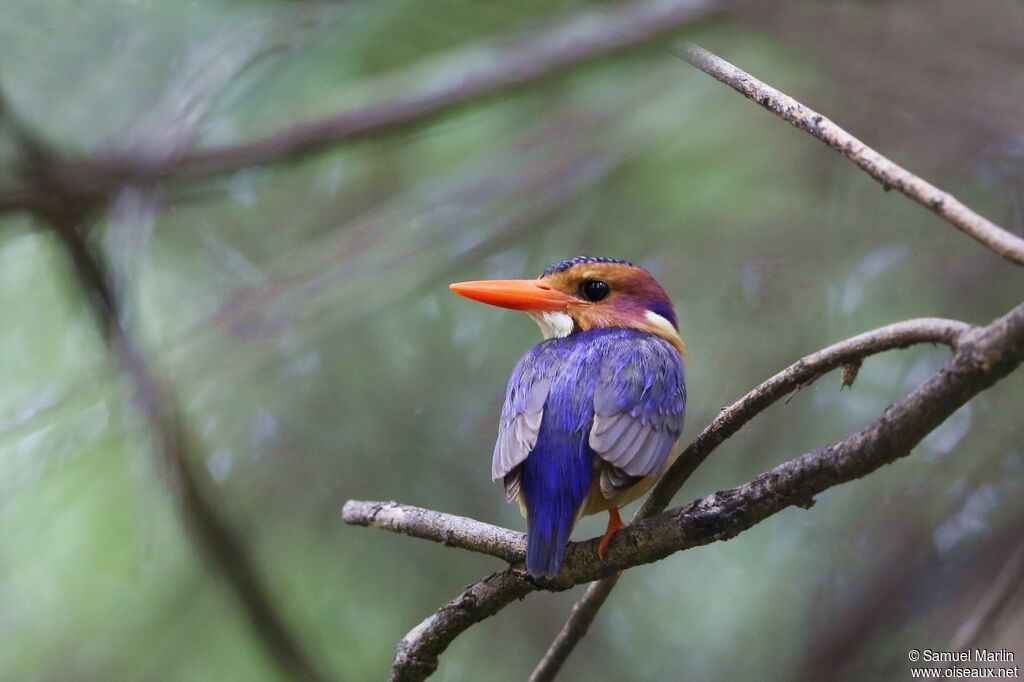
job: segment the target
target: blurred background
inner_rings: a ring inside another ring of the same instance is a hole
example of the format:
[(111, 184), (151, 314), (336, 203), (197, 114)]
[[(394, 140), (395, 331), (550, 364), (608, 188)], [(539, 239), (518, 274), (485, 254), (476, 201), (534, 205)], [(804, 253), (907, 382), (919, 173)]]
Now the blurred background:
[[(1014, 1), (815, 1), (742, 4), (664, 38), (408, 128), (285, 164), (250, 168), (159, 195), (122, 190), (92, 234), (110, 259), (128, 320), (149, 359), (169, 381), (196, 436), (220, 506), (253, 554), (275, 600), (311, 655), (338, 680), (383, 679), (399, 638), (470, 582), (502, 567), (495, 559), (340, 523), (346, 499), (393, 499), (520, 529), (525, 523), (489, 477), (491, 448), (509, 369), (540, 334), (527, 316), (468, 303), (447, 292), (451, 280), (536, 276), (549, 263), (583, 253), (629, 259), (650, 269), (674, 299), (688, 347), (688, 441), (724, 406), (800, 356), (873, 327), (910, 317), (943, 316), (984, 324), (1022, 300), (1024, 274), (907, 199), (880, 187), (843, 158), (671, 55), (672, 42), (687, 36), (830, 117), (873, 146), (1018, 234), (1024, 234), (1024, 7)], [(1018, 372), (962, 408), (907, 459), (822, 495), (812, 511), (789, 509), (736, 538), (628, 572), (562, 674), (564, 680), (908, 679), (907, 649), (947, 649), (959, 632), (975, 645), (1024, 652), (1024, 444), (1021, 427), (1024, 376)], [(115, 372), (56, 238), (26, 215), (8, 214), (0, 219), (0, 674), (4, 680), (282, 680), (224, 583), (187, 535), (125, 381)], [(578, 12), (613, 12), (612, 2), (258, 2), (143, 0), (4, 0), (0, 5), (0, 89), (19, 119), (65, 154), (240, 143), (291, 124), (381, 101), (442, 81), (495, 57), (494, 49)], [(850, 392), (832, 374), (762, 415), (715, 453), (679, 495), (677, 503), (745, 482), (769, 467), (861, 427), (943, 364), (947, 351), (925, 347), (870, 358)], [(567, 615), (577, 591), (533, 595), (466, 632), (441, 659), (438, 680), (524, 680)], [(0, 135), (0, 184), (13, 179), (14, 139)], [(600, 534), (603, 518), (579, 527), (577, 539)]]

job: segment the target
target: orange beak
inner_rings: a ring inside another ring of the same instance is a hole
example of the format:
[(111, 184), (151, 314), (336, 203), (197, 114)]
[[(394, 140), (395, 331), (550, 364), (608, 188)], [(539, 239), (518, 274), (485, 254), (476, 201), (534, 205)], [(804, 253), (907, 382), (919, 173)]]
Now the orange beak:
[(454, 283), (449, 286), (452, 291), (467, 298), (491, 305), (519, 311), (566, 311), (569, 304), (577, 301), (574, 297), (554, 289), (547, 283), (542, 280), (484, 280)]

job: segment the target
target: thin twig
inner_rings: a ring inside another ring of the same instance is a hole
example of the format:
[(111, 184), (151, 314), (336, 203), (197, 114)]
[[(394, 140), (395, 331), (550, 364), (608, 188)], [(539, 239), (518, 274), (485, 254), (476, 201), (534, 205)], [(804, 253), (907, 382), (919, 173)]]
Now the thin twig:
[(188, 527), (206, 557), (212, 560), (233, 590), (257, 635), (272, 659), (287, 678), (315, 682), (327, 679), (310, 660), (275, 605), (255, 567), (256, 563), (247, 548), (234, 533), (207, 491), (212, 482), (201, 480), (202, 468), (194, 464), (199, 458), (198, 449), (183, 422), (171, 393), (163, 387), (121, 325), (117, 301), (113, 294), (106, 271), (98, 255), (93, 252), (77, 225), (77, 215), (49, 215), (48, 220), (59, 236), (72, 261), (78, 282), (87, 298), (110, 351), (133, 385), (138, 409), (153, 431), (158, 452), (177, 494)]
[(574, 605), (569, 617), (529, 677), (529, 682), (545, 682), (554, 679), (576, 646), (586, 635), (598, 612), (618, 582), (621, 575), (617, 574), (590, 583), (584, 593)]
[(949, 193), (938, 188), (885, 157), (827, 118), (780, 91), (762, 82), (730, 63), (696, 45), (686, 44), (677, 53), (682, 59), (797, 127), (809, 133), (845, 156), (876, 180), (886, 189), (895, 189), (938, 215), (956, 228), (1003, 257), (1019, 265), (1024, 265), (1024, 239), (1009, 232), (970, 209)]
[(522, 562), (525, 554), (525, 539), (522, 533), (474, 520), (394, 502), (375, 502), (351, 500), (343, 506), (342, 517), (344, 522), (351, 525), (378, 528), (490, 555), (511, 563)]
[(809, 507), (817, 495), (826, 489), (861, 477), (908, 454), (926, 436), (966, 402), (1017, 368), (1024, 359), (1024, 303), (985, 327), (970, 330), (957, 338), (954, 356), (924, 384), (888, 408), (879, 418), (841, 441), (810, 451), (770, 470), (749, 483), (727, 491), (721, 491), (648, 519), (640, 519), (619, 532), (602, 561), (596, 554), (598, 539), (570, 545), (560, 574), (552, 580), (537, 580), (516, 566), (473, 584), (411, 631), (397, 646), (391, 679), (397, 682), (422, 681), (436, 670), (439, 655), (466, 629), (501, 610), (504, 606), (536, 590), (561, 591), (635, 566), (656, 561), (681, 550), (729, 539), (773, 515), (792, 506)]
[(967, 619), (956, 630), (949, 646), (950, 651), (964, 651), (975, 645), (979, 637), (1011, 601), (1012, 596), (1024, 586), (1024, 544), (1014, 549), (1007, 560), (1003, 563), (997, 575)]

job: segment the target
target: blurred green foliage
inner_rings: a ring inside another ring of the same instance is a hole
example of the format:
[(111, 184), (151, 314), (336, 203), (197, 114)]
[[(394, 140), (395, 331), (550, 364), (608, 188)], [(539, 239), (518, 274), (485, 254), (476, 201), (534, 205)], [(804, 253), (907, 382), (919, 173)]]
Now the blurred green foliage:
[[(534, 275), (550, 262), (582, 253), (627, 258), (648, 266), (674, 298), (690, 353), (687, 439), (746, 390), (795, 359), (841, 338), (905, 317), (946, 316), (982, 324), (1019, 302), (1024, 275), (902, 197), (887, 194), (841, 158), (669, 55), (663, 46), (614, 59), (457, 112), (414, 131), (333, 151), (292, 166), (247, 170), (212, 184), (207, 198), (173, 202), (157, 217), (149, 241), (119, 261), (131, 319), (154, 363), (170, 378), (204, 446), (221, 502), (256, 554), (277, 599), (309, 647), (342, 680), (381, 679), (397, 639), (466, 584), (498, 567), (493, 559), (340, 523), (340, 507), (349, 498), (394, 499), (519, 528), (523, 522), (489, 478), (490, 451), (507, 375), (516, 358), (539, 337), (526, 317), (473, 305), (448, 294), (450, 280)], [(24, 217), (9, 217), (0, 228), (0, 678), (14, 680), (278, 680), (229, 594), (188, 541), (123, 384), (107, 360), (55, 240)], [(824, 495), (811, 511), (789, 510), (729, 543), (700, 548), (627, 574), (565, 672), (565, 680), (783, 679), (802, 674), (819, 631), (837, 628), (890, 561), (932, 566), (930, 591), (901, 595), (898, 626), (862, 635), (841, 671), (851, 680), (902, 672), (907, 648), (944, 645), (971, 599), (958, 564), (971, 564), (978, 550), (1022, 511), (1021, 376), (1013, 376), (960, 411), (905, 461)], [(253, 29), (230, 49), (276, 48), (231, 82), (201, 126), (202, 143), (240, 141), (283, 125), (384, 98), (460, 63), (486, 37), (530, 25), (578, 3), (347, 3), (337, 6), (223, 2), (4, 0), (0, 25), (0, 83), (18, 115), (63, 149), (84, 151), (125, 140), (200, 48), (241, 25)], [(749, 479), (775, 463), (858, 428), (941, 365), (944, 351), (925, 348), (870, 358), (850, 392), (832, 375), (768, 411), (715, 454), (681, 494), (683, 500)], [(523, 680), (567, 614), (573, 594), (535, 595), (471, 630), (443, 657), (438, 680)], [(698, 35), (709, 47), (842, 122), (848, 96), (793, 50), (767, 35), (723, 24)], [(878, 130), (855, 131), (998, 221), (1007, 216), (1001, 197), (971, 167), (925, 166), (921, 149), (904, 144), (883, 100), (859, 105), (878, 112)], [(576, 537), (596, 535), (603, 520), (588, 520)]]

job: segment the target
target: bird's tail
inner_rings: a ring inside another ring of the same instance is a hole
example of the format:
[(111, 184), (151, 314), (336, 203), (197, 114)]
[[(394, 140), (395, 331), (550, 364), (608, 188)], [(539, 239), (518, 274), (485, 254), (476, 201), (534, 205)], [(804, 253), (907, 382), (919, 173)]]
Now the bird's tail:
[(530, 574), (536, 577), (546, 577), (551, 578), (557, 575), (563, 562), (565, 553), (575, 522), (575, 514), (559, 515), (555, 517), (545, 517), (531, 512), (528, 517), (527, 548), (527, 568)]
[(535, 577), (554, 577), (559, 571), (564, 559), (566, 548), (577, 520), (579, 511), (589, 491), (593, 465), (585, 453), (545, 452), (546, 448), (536, 448), (522, 465), (522, 490), (527, 506), (527, 570)]

